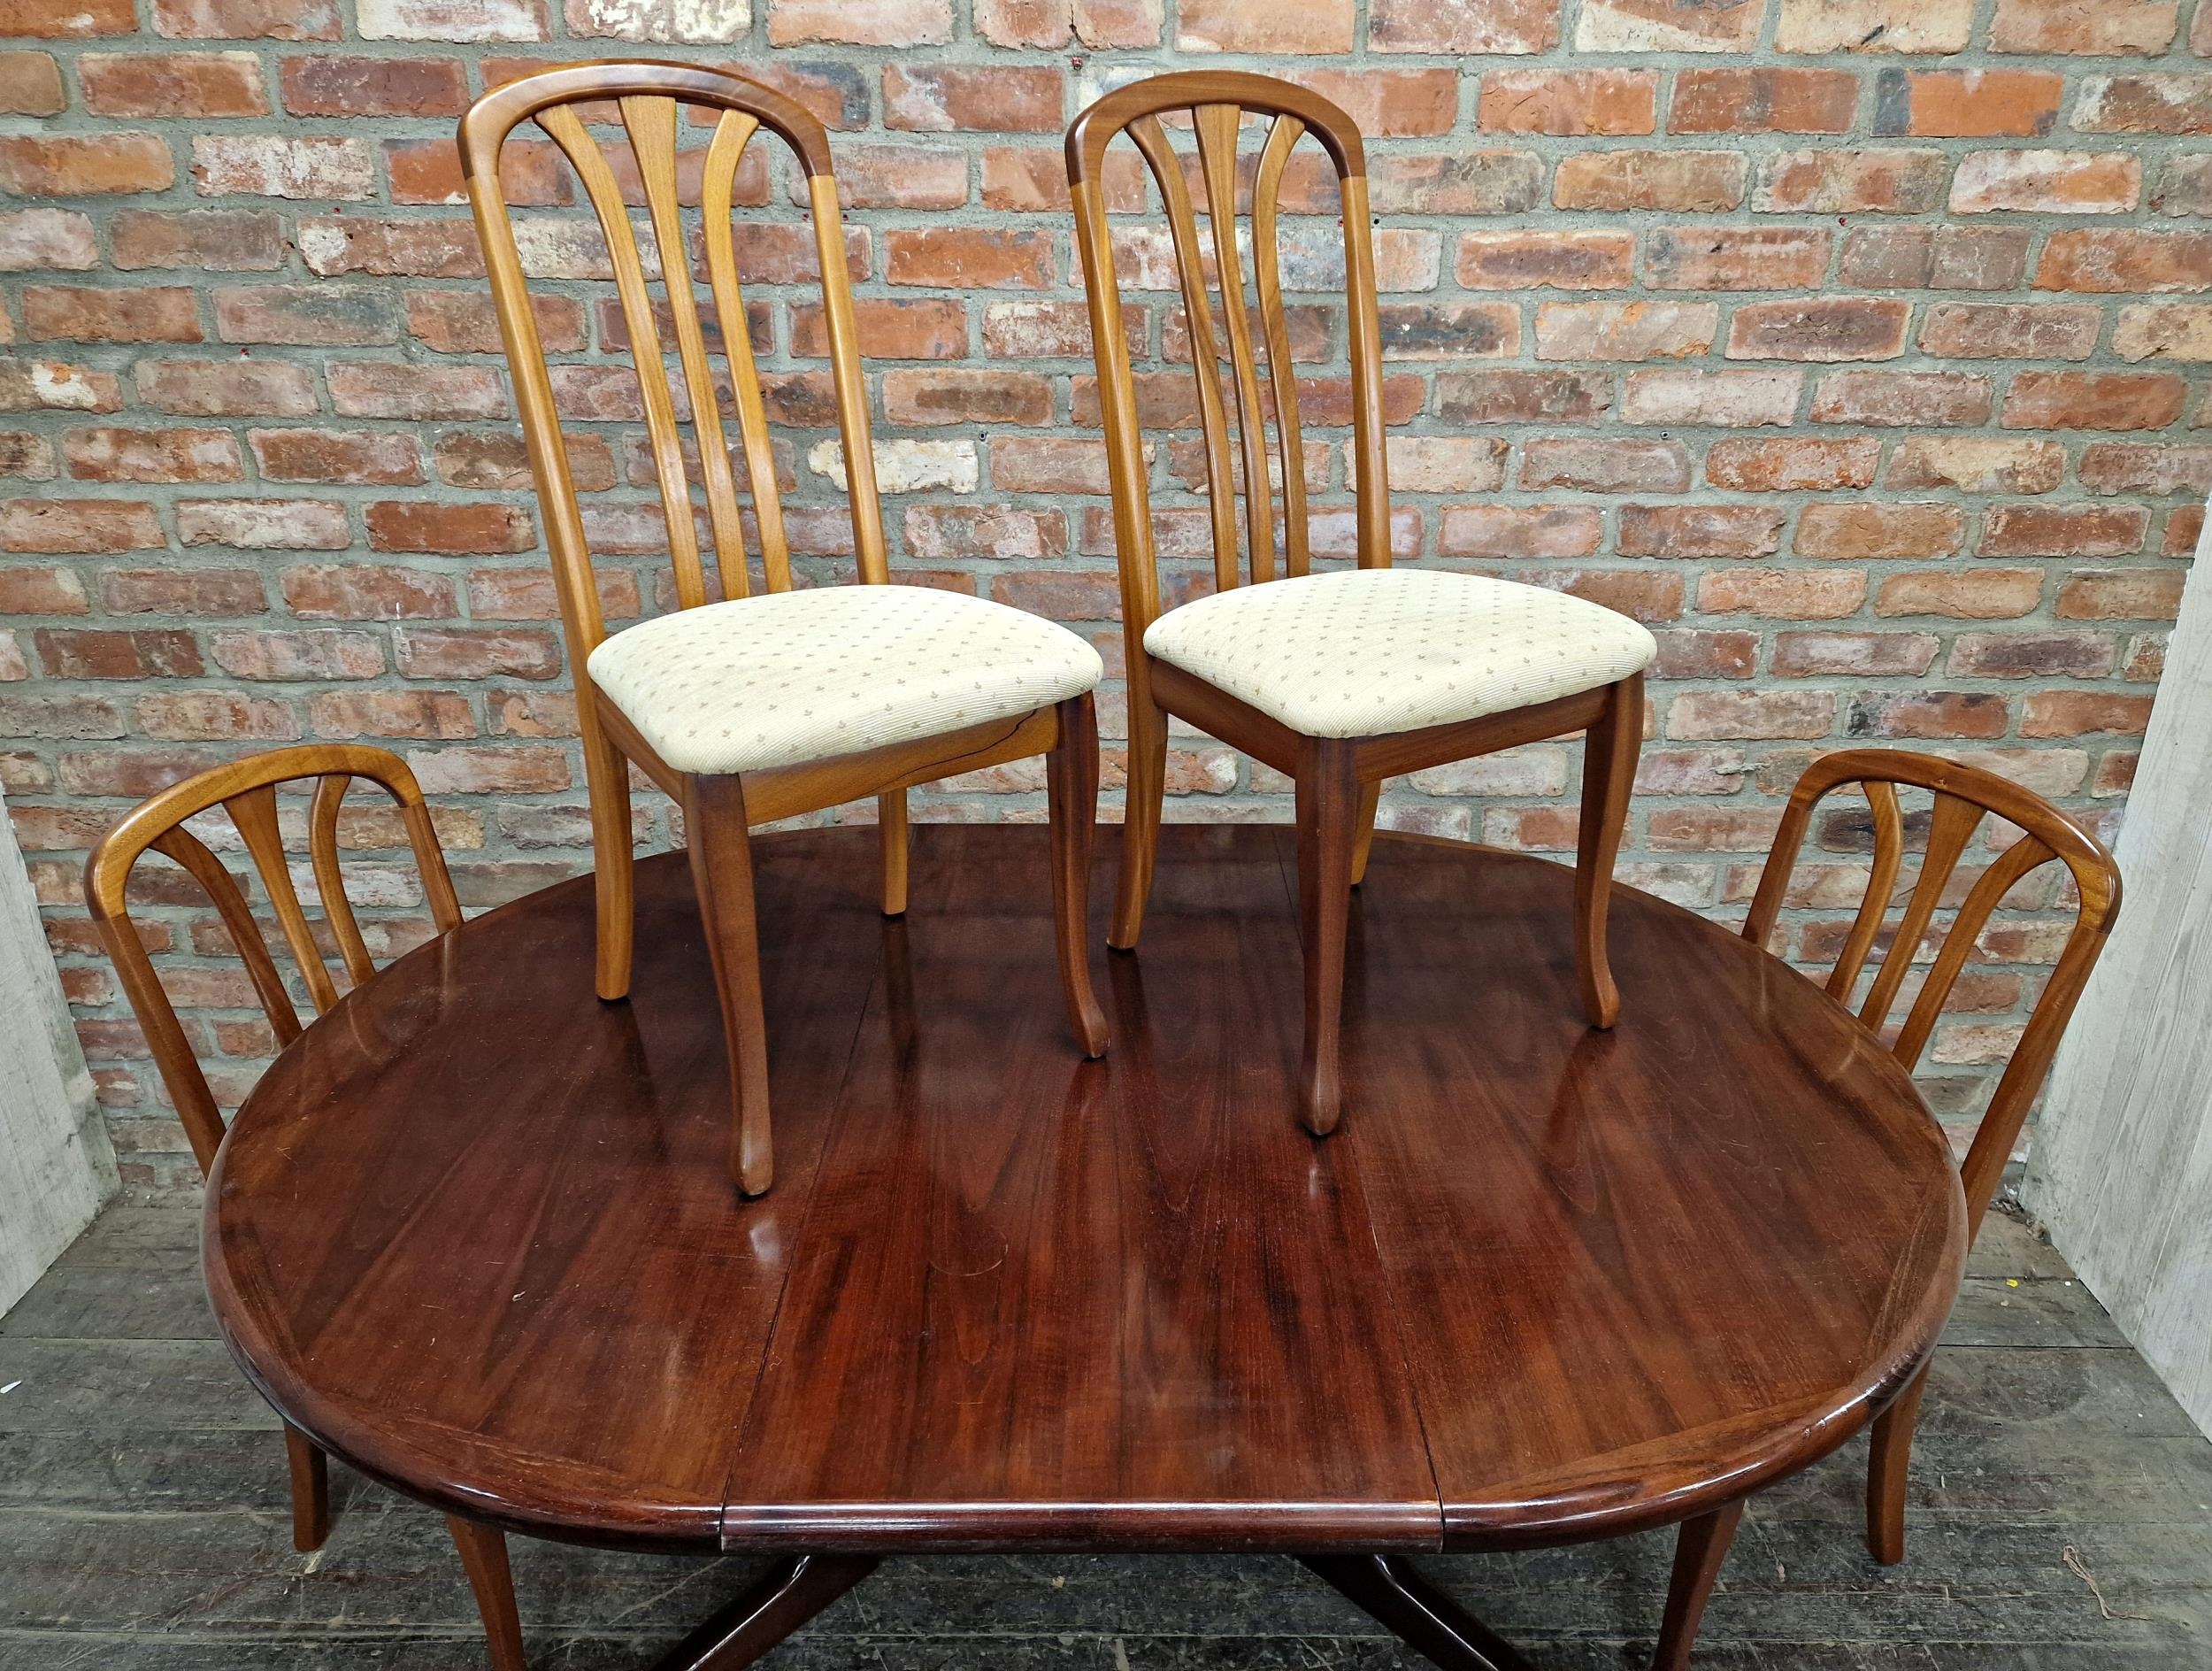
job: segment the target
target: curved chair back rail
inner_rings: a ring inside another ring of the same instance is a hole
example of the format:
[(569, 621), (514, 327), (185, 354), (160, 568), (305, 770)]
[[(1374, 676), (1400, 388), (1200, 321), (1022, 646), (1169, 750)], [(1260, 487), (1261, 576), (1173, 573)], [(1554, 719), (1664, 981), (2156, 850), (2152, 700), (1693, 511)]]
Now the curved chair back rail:
[(188, 820), (220, 805), (228, 814), (256, 870), (317, 1015), (330, 1010), (341, 996), (289, 873), (279, 818), (277, 785), (312, 780), (307, 843), (316, 891), (350, 984), (359, 984), (375, 969), (347, 895), (338, 858), (338, 820), (346, 794), (356, 778), (373, 782), (396, 802), (438, 933), (457, 927), (461, 911), (417, 779), (402, 758), (384, 750), (355, 744), (311, 744), (268, 751), (203, 772), (155, 796), (127, 812), (91, 851), (84, 871), (87, 904), (204, 1173), (211, 1167), (225, 1131), (218, 1103), (128, 911), (127, 887), (136, 861), (150, 848), (181, 866), (207, 894), (241, 958), (280, 1048), (303, 1031), (299, 1014), (242, 889), (211, 849), (184, 826)]
[(1792, 793), (1742, 933), (1756, 943), (1769, 943), (1815, 808), (1829, 794), (1851, 785), (1862, 789), (1871, 809), (1875, 847), (1868, 887), (1825, 986), (1831, 996), (1848, 1005), (1871, 958), (1895, 897), (1905, 850), (1905, 821), (1897, 794), (1900, 785), (1930, 790), (1935, 797), (1919, 871), (1857, 1013), (1876, 1031), (1883, 1029), (1968, 844), (1985, 817), (1993, 813), (2022, 832), (1968, 888), (1894, 1041), (1893, 1053), (1909, 1070), (1916, 1065), (1969, 956), (1998, 903), (2029, 874), (2055, 860), (2067, 866), (2078, 897), (2075, 924), (1978, 1126), (1962, 1170), (1971, 1235), (1978, 1230), (2028, 1111), (2042, 1083), (2067, 1022), (2108, 936), (2121, 898), (2121, 876), (2110, 852), (2083, 824), (2031, 791), (1981, 768), (1898, 750), (1852, 750), (1826, 755), (1807, 768)]
[[(1224, 590), (1240, 584), (1235, 481), (1209, 272), (1217, 279), (1235, 396), (1252, 581), (1266, 581), (1278, 572), (1265, 424), (1274, 418), (1283, 503), (1282, 573), (1304, 575), (1310, 563), (1299, 401), (1279, 267), (1279, 224), (1286, 171), (1298, 141), (1310, 134), (1333, 165), (1340, 199), (1349, 347), (1358, 562), (1363, 566), (1387, 566), (1389, 521), (1379, 326), (1366, 175), (1361, 136), (1351, 118), (1325, 98), (1289, 83), (1245, 72), (1193, 72), (1157, 76), (1108, 94), (1082, 112), (1066, 135), (1065, 153), (1099, 376), (1126, 629), (1133, 645), (1161, 608), (1134, 381), (1128, 356), (1103, 189), (1104, 156), (1112, 139), (1125, 131), (1147, 163), (1165, 205), (1191, 343), (1208, 485), (1216, 584)], [(1246, 114), (1271, 118), (1249, 176), (1250, 243), (1259, 328), (1255, 334), (1236, 231), (1240, 180), (1239, 135)], [(1202, 243), (1185, 157), (1170, 143), (1162, 115), (1187, 113), (1195, 135), (1194, 175), (1211, 225), (1210, 250)], [(1263, 398), (1257, 360), (1263, 349), (1268, 389)]]
[[(588, 686), (585, 661), (606, 635), (559, 413), (498, 165), (513, 129), (534, 120), (572, 166), (603, 236), (637, 380), (680, 609), (709, 601), (681, 428), (691, 427), (721, 594), (732, 599), (750, 594), (738, 485), (686, 231), (678, 150), (684, 112), (714, 112), (699, 176), (699, 222), (709, 291), (768, 590), (792, 587), (789, 547), (765, 405), (749, 329), (732, 220), (738, 169), (755, 135), (764, 127), (789, 148), (803, 173), (822, 283), (823, 308), (860, 580), (888, 581), (860, 354), (856, 343), (838, 191), (826, 129), (809, 111), (778, 91), (703, 65), (640, 61), (573, 65), (526, 76), (479, 98), (458, 124), (462, 163), (546, 527), (572, 668), (580, 686)], [(608, 119), (610, 104), (627, 139), (626, 156), (611, 156), (590, 125)], [(631, 189), (645, 202), (653, 257), (649, 264), (628, 209)], [(663, 332), (672, 329), (682, 386), (671, 381)], [(635, 186), (626, 189), (617, 164), (634, 165)], [(651, 276), (657, 273), (665, 311), (657, 306)]]

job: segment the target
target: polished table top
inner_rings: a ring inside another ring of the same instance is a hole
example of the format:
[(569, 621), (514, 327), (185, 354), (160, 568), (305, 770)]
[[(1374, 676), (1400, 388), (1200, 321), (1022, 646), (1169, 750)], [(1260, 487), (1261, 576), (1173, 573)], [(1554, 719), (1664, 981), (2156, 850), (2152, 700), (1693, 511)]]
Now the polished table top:
[(1343, 1128), (1317, 1141), (1294, 1118), (1300, 996), (1293, 837), (1277, 827), (1171, 827), (1141, 951), (1097, 955), (1115, 1042), (1102, 1063), (1082, 1061), (1062, 1019), (1041, 827), (918, 827), (910, 917), (876, 912), (872, 830), (800, 831), (757, 843), (779, 1181), (752, 1203), (731, 1187), (721, 1023), (681, 854), (643, 863), (633, 1000), (596, 1000), (588, 879), (522, 898), (406, 957), (308, 1030), (261, 1081), (226, 1141), (208, 1197), (206, 1269), (220, 1325), (248, 1373), (290, 1421), (365, 1471), (440, 1506), (521, 1531), (635, 1547), (848, 1550), (1481, 1548), (1570, 1540), (1671, 1522), (1736, 1498), (1839, 1444), (1933, 1344), (1960, 1278), (1964, 1210), (1944, 1138), (1894, 1060), (1816, 987), (1726, 930), (1631, 889), (1617, 891), (1611, 933), (1623, 1019), (1605, 1035), (1578, 1019), (1564, 866), (1461, 845), (1383, 836), (1353, 911)]

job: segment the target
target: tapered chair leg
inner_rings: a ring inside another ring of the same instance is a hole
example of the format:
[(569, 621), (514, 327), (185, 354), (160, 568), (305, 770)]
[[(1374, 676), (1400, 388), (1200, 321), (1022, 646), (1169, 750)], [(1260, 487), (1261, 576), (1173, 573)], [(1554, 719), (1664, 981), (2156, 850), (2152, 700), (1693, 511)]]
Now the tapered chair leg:
[(1614, 684), (1604, 715), (1586, 733), (1574, 898), (1574, 942), (1581, 997), (1587, 1021), (1595, 1028), (1611, 1028), (1618, 1015), (1618, 993), (1609, 968), (1607, 927), (1612, 877), (1640, 753), (1643, 720), (1643, 681), (1640, 674)]
[(904, 914), (908, 905), (910, 831), (906, 793), (903, 789), (892, 791), (878, 797), (882, 867), (881, 909), (885, 916), (895, 917)]
[(329, 1536), (330, 1519), (327, 1455), (305, 1435), (288, 1423), (284, 1430), (289, 1470), (295, 1548), (303, 1552), (320, 1549)]
[(736, 775), (693, 776), (686, 780), (685, 813), (690, 863), (721, 1005), (730, 1067), (733, 1108), (732, 1174), (743, 1194), (756, 1197), (770, 1189), (773, 1177), (767, 1059), (751, 858), (741, 780)]
[(631, 983), (634, 939), (634, 857), (627, 763), (602, 730), (594, 726), (586, 738), (585, 755), (594, 849), (596, 932), (595, 987), (600, 998), (611, 1001), (627, 997)]
[(1154, 868), (1164, 800), (1167, 716), (1140, 690), (1132, 689), (1129, 705), (1125, 815), (1116, 903), (1108, 938), (1109, 946), (1118, 950), (1133, 950), (1141, 933)]
[(1878, 1562), (1893, 1566), (1904, 1557), (1904, 1513), (1910, 1454), (1918, 1410), (1925, 1386), (1928, 1367), (1924, 1365), (1899, 1396), (1874, 1420), (1867, 1494), (1867, 1536), (1870, 1552)]
[(1087, 1057), (1102, 1056), (1108, 1045), (1107, 1024), (1093, 988), (1088, 961), (1087, 919), (1090, 849), (1096, 812), (1098, 757), (1094, 698), (1088, 693), (1058, 704), (1059, 738), (1047, 758), (1053, 900), (1059, 966), (1071, 1025)]
[(1686, 1671), (1701, 1616), (1743, 1513), (1744, 1504), (1740, 1498), (1711, 1513), (1682, 1522), (1659, 1640), (1653, 1659), (1653, 1671)]
[(1379, 781), (1363, 786), (1361, 795), (1350, 880), (1350, 885), (1356, 889), (1363, 883), (1372, 845), (1382, 783)]
[(489, 1661), (494, 1671), (526, 1671), (526, 1663), (504, 1536), (499, 1530), (450, 1514), (446, 1521), (473, 1590), (486, 1634)]
[(1304, 1035), (1300, 1087), (1301, 1116), (1309, 1131), (1325, 1136), (1337, 1125), (1342, 1107), (1340, 1054), (1348, 899), (1361, 797), (1352, 743), (1340, 739), (1304, 739), (1295, 780), (1299, 887), (1304, 971)]

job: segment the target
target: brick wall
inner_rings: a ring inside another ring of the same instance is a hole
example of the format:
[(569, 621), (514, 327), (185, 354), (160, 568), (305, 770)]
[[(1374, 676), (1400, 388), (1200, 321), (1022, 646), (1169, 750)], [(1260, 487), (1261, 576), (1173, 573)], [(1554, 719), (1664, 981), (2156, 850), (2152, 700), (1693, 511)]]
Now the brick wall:
[[(75, 899), (79, 853), (128, 800), (237, 751), (296, 738), (372, 738), (404, 751), (435, 797), (466, 899), (483, 905), (588, 863), (572, 702), (449, 135), (470, 96), (538, 64), (631, 50), (738, 65), (801, 96), (836, 130), (898, 569), (1062, 618), (1118, 653), (1107, 500), (1057, 144), (1064, 122), (1102, 86), (1165, 65), (1251, 65), (1308, 81), (1354, 111), (1373, 144), (1400, 554), (1565, 587), (1645, 619), (1663, 643), (1624, 876), (1718, 916), (1740, 911), (1787, 787), (1809, 754), (1861, 737), (1962, 753), (2108, 822), (2127, 787), (2212, 467), (2202, 369), (2212, 350), (2212, 0), (0, 0), (0, 766), (134, 1186), (177, 1189), (191, 1167)], [(1548, 743), (1396, 785), (1387, 820), (1551, 853), (1571, 847), (1573, 750)], [(1934, 1046), (1931, 1088), (1942, 1111), (1970, 1112), (2055, 951), (2049, 889), (2016, 902)], [(756, 272), (770, 367), (810, 564), (833, 570), (840, 543), (814, 317), (798, 270)], [(557, 358), (588, 363), (606, 339), (584, 218), (542, 146), (518, 160)], [(579, 422), (579, 459), (618, 618), (654, 598), (657, 512), (625, 427)], [(209, 957), (204, 911), (152, 909), (224, 1093), (234, 1098), (269, 1046), (235, 966)], [(1176, 740), (1171, 817), (1287, 817), (1285, 783), (1202, 738)], [(923, 818), (1039, 818), (1035, 777), (1005, 770), (917, 797)], [(1791, 924), (1793, 951), (1829, 948), (1857, 858), (1841, 824)], [(1180, 344), (1157, 249), (1132, 237), (1126, 278), (1165, 391)], [(1164, 433), (1157, 470), (1169, 548), (1196, 554), (1191, 435)], [(386, 827), (354, 830), (393, 944), (420, 930)], [(1342, 322), (1318, 306), (1302, 323), (1323, 391)], [(1341, 434), (1317, 428), (1312, 470), (1342, 504)], [(1317, 250), (1335, 234), (1318, 199), (1289, 235)], [(1122, 711), (1105, 702), (1110, 804)], [(781, 173), (755, 194), (793, 215)]]

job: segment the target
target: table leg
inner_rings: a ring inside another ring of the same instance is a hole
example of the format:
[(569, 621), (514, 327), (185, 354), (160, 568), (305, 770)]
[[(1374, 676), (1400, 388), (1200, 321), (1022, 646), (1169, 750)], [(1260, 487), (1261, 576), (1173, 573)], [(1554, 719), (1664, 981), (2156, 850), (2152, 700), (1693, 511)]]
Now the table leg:
[(1746, 1505), (1740, 1498), (1712, 1513), (1682, 1522), (1678, 1536), (1678, 1545), (1661, 1633), (1653, 1660), (1654, 1671), (1686, 1671), (1701, 1616)]
[(1357, 1556), (1308, 1555), (1300, 1558), (1303, 1565), (1445, 1671), (1535, 1671), (1512, 1646), (1424, 1580), (1404, 1558), (1379, 1555)]
[(732, 1671), (753, 1664), (873, 1571), (879, 1562), (872, 1557), (805, 1555), (777, 1560), (749, 1590), (699, 1626), (657, 1662), (652, 1671)]

